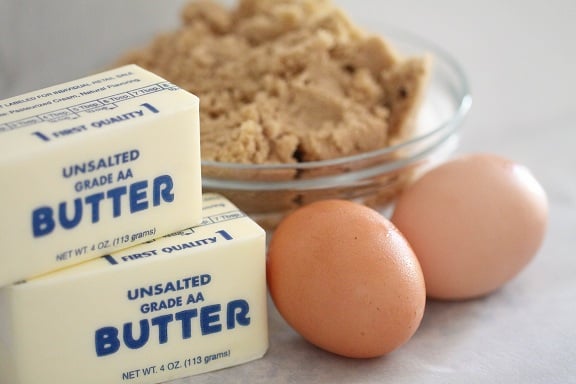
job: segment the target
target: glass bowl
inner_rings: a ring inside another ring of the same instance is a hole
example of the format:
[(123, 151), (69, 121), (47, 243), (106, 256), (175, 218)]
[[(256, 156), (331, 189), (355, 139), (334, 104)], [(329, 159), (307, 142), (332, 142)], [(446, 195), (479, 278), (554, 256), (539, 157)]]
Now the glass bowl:
[(405, 31), (386, 29), (381, 34), (401, 54), (405, 56), (428, 54), (433, 58), (429, 83), (416, 120), (416, 135), (404, 142), (374, 151), (329, 160), (305, 162), (293, 164), (248, 164), (202, 161), (202, 182), (204, 192), (216, 192), (224, 195), (266, 229), (272, 230), (287, 213), (305, 204), (324, 199), (348, 199), (373, 207), (386, 215), (395, 199), (402, 189), (427, 169), (447, 159), (457, 147), (460, 128), (471, 106), (472, 100), (467, 79), (462, 69), (452, 56), (433, 43)]

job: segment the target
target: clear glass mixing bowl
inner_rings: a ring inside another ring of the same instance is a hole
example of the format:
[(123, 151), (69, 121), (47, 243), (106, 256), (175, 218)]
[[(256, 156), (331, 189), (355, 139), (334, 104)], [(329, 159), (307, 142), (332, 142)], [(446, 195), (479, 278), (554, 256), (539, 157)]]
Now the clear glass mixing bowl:
[(463, 70), (452, 56), (433, 43), (407, 32), (387, 29), (381, 33), (401, 55), (421, 55), (425, 53), (432, 56), (432, 69), (428, 87), (416, 121), (416, 136), (396, 145), (356, 155), (328, 160), (287, 164), (256, 165), (202, 161), (202, 180), (204, 192), (217, 192), (227, 197), (241, 209), (267, 229), (273, 229), (285, 214), (303, 205), (317, 200), (334, 198), (358, 201), (385, 213), (405, 186), (428, 168), (447, 159), (457, 146), (459, 131), (470, 108), (472, 100), (467, 79)]

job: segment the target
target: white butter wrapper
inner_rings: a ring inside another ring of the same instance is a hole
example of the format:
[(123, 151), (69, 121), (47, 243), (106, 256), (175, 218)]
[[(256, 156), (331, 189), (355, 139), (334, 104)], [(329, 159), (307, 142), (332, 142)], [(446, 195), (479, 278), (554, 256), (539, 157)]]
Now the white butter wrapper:
[(240, 364), (263, 357), (268, 347), (265, 242), (265, 231), (225, 199), (216, 194), (205, 194), (204, 199), (204, 218), (201, 225), (85, 263), (0, 289), (0, 383), (21, 384), (55, 383), (72, 384), (156, 383)]
[(195, 96), (134, 64), (56, 86), (0, 101), (0, 177), (2, 181), (0, 204), (0, 286), (87, 260), (197, 224), (201, 219), (201, 183), (199, 129), (199, 99)]

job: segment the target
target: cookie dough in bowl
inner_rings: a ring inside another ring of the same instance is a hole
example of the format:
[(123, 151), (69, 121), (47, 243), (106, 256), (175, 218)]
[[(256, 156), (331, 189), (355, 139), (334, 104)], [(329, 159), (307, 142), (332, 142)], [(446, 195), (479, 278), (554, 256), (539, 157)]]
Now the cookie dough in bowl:
[(406, 33), (389, 29), (366, 32), (356, 25), (329, 0), (240, 0), (234, 8), (206, 0), (189, 3), (182, 11), (182, 23), (178, 29), (159, 36), (148, 45), (127, 54), (120, 62), (139, 64), (199, 96), (201, 101), (201, 137), (203, 184), (204, 190), (222, 193), (266, 227), (272, 228), (286, 212), (309, 202), (327, 198), (346, 198), (383, 209), (419, 171), (444, 157), (455, 144), (456, 132), (470, 106), (470, 97), (464, 74), (450, 56), (426, 41)]

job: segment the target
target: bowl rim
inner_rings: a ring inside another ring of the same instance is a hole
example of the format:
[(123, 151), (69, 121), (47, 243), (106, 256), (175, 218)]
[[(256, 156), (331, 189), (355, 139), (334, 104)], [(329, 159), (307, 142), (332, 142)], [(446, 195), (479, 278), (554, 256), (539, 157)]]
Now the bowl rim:
[[(466, 117), (472, 106), (472, 96), (468, 77), (460, 64), (453, 55), (435, 43), (419, 35), (397, 27), (388, 26), (378, 32), (383, 36), (391, 39), (394, 48), (394, 40), (410, 43), (429, 51), (433, 56), (441, 59), (451, 70), (457, 79), (457, 86), (453, 93), (458, 103), (455, 112), (452, 116), (441, 123), (435, 128), (422, 134), (396, 144), (375, 150), (337, 158), (322, 160), (291, 163), (267, 163), (259, 164), (245, 163), (223, 162), (201, 159), (201, 166), (240, 171), (266, 171), (293, 170), (297, 169), (302, 170), (344, 165), (354, 162), (365, 161), (392, 153), (426, 140), (444, 130), (454, 131)], [(206, 179), (214, 179), (212, 176)]]

